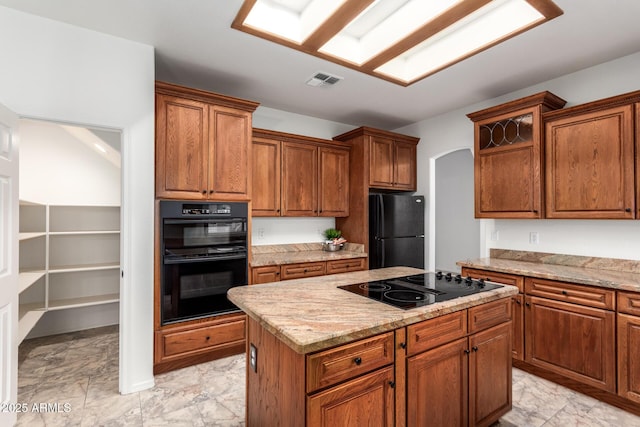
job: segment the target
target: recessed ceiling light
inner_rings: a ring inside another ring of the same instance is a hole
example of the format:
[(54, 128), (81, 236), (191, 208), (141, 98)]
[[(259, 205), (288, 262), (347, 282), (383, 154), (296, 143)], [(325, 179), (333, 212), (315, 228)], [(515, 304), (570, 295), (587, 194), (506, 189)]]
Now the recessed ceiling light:
[(410, 84), (562, 14), (562, 10), (550, 0), (313, 0), (245, 0), (231, 27), (405, 86)]

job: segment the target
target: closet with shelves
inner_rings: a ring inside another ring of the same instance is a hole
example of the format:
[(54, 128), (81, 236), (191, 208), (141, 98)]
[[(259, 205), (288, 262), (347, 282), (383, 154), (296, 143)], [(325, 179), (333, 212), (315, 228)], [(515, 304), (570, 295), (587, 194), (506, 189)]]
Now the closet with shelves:
[(19, 275), (20, 287), (19, 342), (25, 338), (45, 312), (114, 303), (119, 303), (120, 237), (120, 206), (45, 205), (26, 201), (20, 201), (20, 258)]

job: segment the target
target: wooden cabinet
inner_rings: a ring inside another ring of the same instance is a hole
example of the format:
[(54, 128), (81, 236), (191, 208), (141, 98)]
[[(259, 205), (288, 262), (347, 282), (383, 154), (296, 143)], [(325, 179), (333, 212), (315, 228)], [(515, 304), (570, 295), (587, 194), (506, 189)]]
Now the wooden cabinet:
[(505, 299), (470, 308), (466, 311), (453, 313), (407, 327), (407, 406), (407, 426), (489, 426), (511, 409), (511, 346), (510, 299)]
[(470, 276), (477, 279), (481, 278), (495, 282), (515, 286), (520, 290), (519, 294), (512, 297), (512, 333), (512, 355), (515, 360), (524, 360), (524, 297), (523, 293), (524, 289), (524, 277), (522, 276), (464, 267), (463, 266), (460, 273), (464, 276)]
[(254, 216), (318, 216), (337, 217), (349, 215), (349, 145), (309, 137), (259, 129), (254, 129), (253, 150), (254, 150), (253, 175), (254, 196), (252, 200), (252, 212)]
[(618, 299), (617, 331), (618, 345), (618, 394), (624, 398), (640, 403), (640, 294), (628, 292), (618, 292)]
[(156, 330), (155, 334), (154, 367), (154, 374), (157, 374), (184, 367), (243, 352), (245, 348), (246, 314), (240, 313), (234, 313), (197, 321), (185, 322)]
[(545, 118), (546, 134), (546, 198), (548, 218), (608, 218), (612, 219), (635, 218), (634, 129), (634, 114), (633, 105), (624, 105), (581, 113), (573, 109), (556, 116), (551, 115)]
[(252, 113), (258, 105), (257, 103), (156, 81), (156, 198), (194, 199), (249, 200), (251, 193), (251, 133)]
[(366, 258), (350, 258), (338, 260), (313, 262), (251, 267), (252, 284), (256, 284), (267, 283), (276, 281), (319, 276), (327, 274), (334, 274), (347, 272), (364, 270)]
[(475, 218), (544, 218), (543, 183), (542, 112), (564, 107), (565, 101), (549, 92), (542, 92), (534, 95), (469, 114), (467, 115), (474, 123), (474, 168)]
[(541, 279), (525, 278), (525, 288), (527, 295), (525, 299), (526, 350), (525, 361), (531, 364), (576, 380), (594, 387), (612, 392), (616, 390), (615, 324), (614, 301), (614, 291)]
[(261, 138), (254, 135), (252, 147), (252, 215), (256, 217), (261, 216), (280, 216), (281, 202), (281, 145), (280, 141), (266, 138)]
[(370, 139), (370, 154), (369, 187), (373, 188), (415, 191), (416, 187), (416, 146), (417, 142), (405, 142), (393, 137), (372, 135)]

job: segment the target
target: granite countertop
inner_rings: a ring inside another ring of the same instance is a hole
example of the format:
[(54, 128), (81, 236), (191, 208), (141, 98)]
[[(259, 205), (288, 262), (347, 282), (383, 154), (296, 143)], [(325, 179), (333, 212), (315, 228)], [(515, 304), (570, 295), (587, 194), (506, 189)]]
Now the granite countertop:
[(382, 269), (346, 273), (231, 288), (228, 292), (228, 298), (252, 318), (298, 353), (304, 354), (395, 329), (414, 323), (517, 294), (517, 287), (505, 286), (501, 288), (409, 310), (404, 310), (342, 290), (338, 286), (421, 273), (425, 271), (409, 267), (391, 267)]
[(464, 267), (482, 269), (512, 274), (555, 280), (627, 291), (640, 292), (640, 261), (544, 253), (521, 251), (492, 249), (489, 258), (459, 261), (457, 265)]
[(314, 262), (360, 258), (366, 258), (367, 254), (364, 251), (364, 244), (345, 243), (343, 250), (334, 252), (322, 251), (322, 243), (304, 243), (302, 244), (293, 244), (252, 246), (251, 267), (300, 263), (309, 262)]

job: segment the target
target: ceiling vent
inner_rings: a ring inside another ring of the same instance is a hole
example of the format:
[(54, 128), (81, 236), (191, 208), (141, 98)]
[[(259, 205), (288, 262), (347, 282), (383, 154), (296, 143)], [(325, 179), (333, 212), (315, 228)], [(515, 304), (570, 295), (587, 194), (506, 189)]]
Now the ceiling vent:
[(324, 72), (316, 72), (306, 83), (307, 85), (316, 87), (329, 86), (334, 85), (344, 78)]

